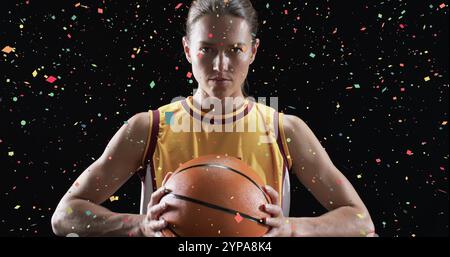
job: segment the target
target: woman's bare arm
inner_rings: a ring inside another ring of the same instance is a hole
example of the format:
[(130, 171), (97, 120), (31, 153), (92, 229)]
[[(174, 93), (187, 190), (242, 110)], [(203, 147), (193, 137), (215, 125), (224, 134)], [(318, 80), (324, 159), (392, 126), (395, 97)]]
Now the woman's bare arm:
[(64, 236), (70, 233), (75, 233), (81, 236), (139, 236), (142, 232), (140, 228), (141, 223), (146, 215), (115, 213), (99, 205), (106, 200), (112, 195), (139, 169), (145, 149), (150, 125), (148, 113), (143, 112), (135, 115), (117, 131), (108, 144), (101, 157), (89, 166), (76, 180), (68, 191), (63, 197), (59, 203), (52, 217), (51, 221), (53, 230), (56, 235)]
[(291, 219), (294, 236), (369, 236), (374, 234), (374, 226), (368, 211), (366, 207), (351, 184), (343, 174), (333, 164), (325, 150), (307, 124), (297, 117), (290, 115), (284, 115), (284, 130), (286, 137), (291, 139), (288, 146), (293, 163), (293, 170), (300, 181), (329, 212), (317, 217), (304, 217)]

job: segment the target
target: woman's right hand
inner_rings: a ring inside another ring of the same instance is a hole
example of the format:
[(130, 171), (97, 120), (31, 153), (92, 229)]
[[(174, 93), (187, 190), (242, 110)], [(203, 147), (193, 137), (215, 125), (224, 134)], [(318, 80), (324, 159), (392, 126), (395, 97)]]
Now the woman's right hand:
[[(163, 213), (167, 210), (168, 204), (164, 202), (160, 203), (161, 198), (165, 195), (170, 191), (164, 186), (161, 186), (159, 189), (152, 193), (147, 209), (147, 213), (144, 218), (140, 225), (143, 235), (147, 237), (163, 237), (161, 230), (167, 226), (167, 222), (162, 218), (160, 218)], [(164, 185), (167, 180), (172, 174), (172, 172), (169, 172), (164, 179), (162, 184)]]

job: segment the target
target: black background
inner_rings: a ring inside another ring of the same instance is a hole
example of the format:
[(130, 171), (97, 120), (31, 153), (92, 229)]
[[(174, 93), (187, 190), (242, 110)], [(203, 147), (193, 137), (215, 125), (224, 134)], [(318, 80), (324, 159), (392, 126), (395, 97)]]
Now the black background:
[[(257, 57), (249, 71), (250, 94), (255, 97), (279, 96), (279, 110), (300, 117), (310, 126), (336, 165), (352, 183), (369, 209), (379, 235), (389, 237), (448, 236), (448, 62), (448, 1), (253, 1), (259, 14), (261, 43)], [(190, 95), (195, 86), (186, 75), (191, 69), (183, 54), (181, 44), (189, 1), (21, 1), (4, 2), (0, 11), (0, 50), (6, 46), (15, 47), (15, 52), (0, 52), (0, 199), (2, 211), (0, 215), (0, 236), (52, 236), (50, 218), (59, 200), (78, 175), (97, 158), (118, 128), (133, 114), (169, 103), (173, 97)], [(325, 211), (293, 176), (291, 216), (315, 216)], [(134, 177), (115, 194), (120, 200), (103, 204), (114, 211), (139, 213), (140, 181)], [(46, 76), (53, 76), (58, 79), (53, 83), (46, 82)]]

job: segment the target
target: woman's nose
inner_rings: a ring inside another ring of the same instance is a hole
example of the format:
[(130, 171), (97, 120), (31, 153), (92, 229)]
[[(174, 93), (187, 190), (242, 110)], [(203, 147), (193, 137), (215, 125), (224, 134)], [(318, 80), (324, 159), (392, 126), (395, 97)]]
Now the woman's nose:
[(226, 55), (225, 52), (219, 52), (213, 61), (213, 69), (217, 71), (228, 71), (229, 67), (229, 59)]

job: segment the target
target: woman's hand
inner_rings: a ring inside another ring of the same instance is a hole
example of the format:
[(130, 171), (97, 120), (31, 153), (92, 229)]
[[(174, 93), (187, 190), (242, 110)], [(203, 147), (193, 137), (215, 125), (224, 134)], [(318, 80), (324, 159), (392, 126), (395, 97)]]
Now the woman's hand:
[[(160, 203), (161, 198), (165, 195), (170, 191), (164, 186), (161, 186), (159, 189), (152, 193), (147, 209), (147, 213), (140, 225), (141, 230), (144, 236), (151, 237), (161, 237), (164, 235), (160, 231), (167, 226), (167, 221), (159, 217), (167, 210), (168, 204), (166, 203)], [(164, 185), (167, 180), (172, 174), (172, 172), (169, 172), (164, 179), (162, 184)]]
[(276, 190), (271, 187), (267, 185), (263, 187), (265, 192), (269, 195), (273, 204), (267, 204), (261, 205), (260, 209), (265, 212), (271, 215), (271, 217), (265, 219), (265, 224), (270, 226), (272, 228), (263, 237), (290, 237), (292, 234), (292, 225), (288, 217), (284, 217), (282, 210), (278, 203), (278, 198), (279, 196)]

